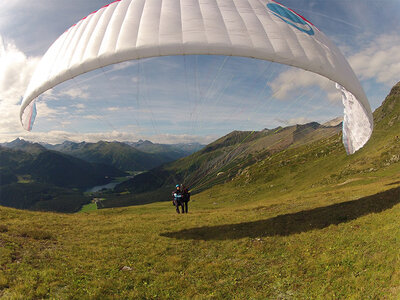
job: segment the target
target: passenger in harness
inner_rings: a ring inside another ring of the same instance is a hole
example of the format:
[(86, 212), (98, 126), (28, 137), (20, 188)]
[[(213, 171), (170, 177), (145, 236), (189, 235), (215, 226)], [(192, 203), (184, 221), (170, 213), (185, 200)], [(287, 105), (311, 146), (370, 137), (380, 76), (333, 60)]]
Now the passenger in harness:
[(176, 211), (179, 215), (180, 211), (179, 206), (183, 207), (182, 208), (182, 213), (184, 213), (183, 201), (182, 197), (182, 193), (179, 183), (178, 185), (177, 183), (176, 188), (172, 193), (173, 201), (173, 203), (176, 207)]
[(183, 201), (182, 207), (184, 212), (187, 213), (188, 213), (188, 203), (190, 200), (190, 193), (188, 189), (188, 188), (183, 185), (182, 186), (182, 203)]

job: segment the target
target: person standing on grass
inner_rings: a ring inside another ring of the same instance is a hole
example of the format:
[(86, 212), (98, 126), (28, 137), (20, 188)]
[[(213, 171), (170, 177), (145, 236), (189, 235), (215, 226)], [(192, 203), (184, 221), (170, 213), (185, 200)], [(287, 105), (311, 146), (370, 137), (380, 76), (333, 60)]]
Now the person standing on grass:
[(183, 203), (182, 205), (183, 211), (184, 213), (188, 213), (188, 203), (190, 200), (190, 193), (188, 189), (188, 188), (183, 185), (182, 186), (182, 199)]
[(182, 199), (182, 193), (179, 183), (178, 185), (177, 183), (176, 188), (172, 193), (174, 205), (176, 206), (176, 211), (179, 215), (180, 211), (179, 207), (181, 206), (182, 208), (182, 213), (184, 213), (184, 209)]

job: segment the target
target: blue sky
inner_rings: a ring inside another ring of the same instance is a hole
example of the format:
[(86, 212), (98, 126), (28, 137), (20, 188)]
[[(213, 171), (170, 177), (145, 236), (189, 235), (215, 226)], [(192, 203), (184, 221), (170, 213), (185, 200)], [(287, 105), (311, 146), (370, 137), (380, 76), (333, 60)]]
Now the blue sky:
[[(56, 38), (74, 23), (109, 2), (101, 0), (40, 0), (36, 1), (14, 0), (0, 3), (0, 142), (13, 140), (18, 137), (30, 140), (59, 143), (65, 140), (82, 141), (112, 140), (129, 141), (144, 139), (165, 143), (194, 142), (207, 143), (233, 130), (257, 130), (313, 121), (324, 122), (344, 114), (339, 95), (333, 83), (319, 76), (301, 70), (264, 61), (246, 58), (215, 56), (182, 56), (155, 58), (129, 62), (111, 66), (86, 74), (62, 84), (47, 92), (38, 102), (38, 115), (33, 131), (29, 133), (22, 130), (18, 119), (19, 101), (25, 90), (36, 64)], [(358, 76), (373, 109), (377, 108), (389, 92), (392, 85), (399, 81), (400, 67), (400, 21), (400, 2), (396, 0), (373, 1), (369, 0), (281, 0), (280, 2), (307, 18), (331, 39), (342, 51)]]

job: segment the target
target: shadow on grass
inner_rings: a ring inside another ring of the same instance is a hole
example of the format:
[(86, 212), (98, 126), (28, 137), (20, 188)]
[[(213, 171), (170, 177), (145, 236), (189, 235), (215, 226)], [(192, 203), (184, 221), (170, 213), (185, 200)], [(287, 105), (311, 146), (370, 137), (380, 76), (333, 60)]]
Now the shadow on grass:
[(251, 222), (247, 222), (214, 226), (208, 226), (186, 229), (180, 231), (161, 233), (161, 236), (178, 239), (209, 240), (219, 240), (238, 239), (246, 237), (253, 238), (267, 236), (287, 236), (293, 234), (310, 231), (316, 229), (321, 229), (329, 226), (335, 224), (345, 223), (371, 213), (378, 213), (391, 208), (400, 202), (400, 186), (377, 194), (350, 201), (289, 214), (280, 215), (272, 218)]
[(400, 184), (400, 181), (395, 181), (397, 182), (394, 182), (386, 184), (386, 186), (395, 185)]

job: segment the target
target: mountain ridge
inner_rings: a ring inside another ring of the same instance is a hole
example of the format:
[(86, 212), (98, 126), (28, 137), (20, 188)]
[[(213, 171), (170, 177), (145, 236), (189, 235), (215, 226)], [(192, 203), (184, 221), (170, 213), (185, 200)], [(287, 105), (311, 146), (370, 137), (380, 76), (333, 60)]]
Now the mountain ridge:
[[(321, 138), (321, 136), (333, 136), (339, 133), (341, 129), (340, 126), (325, 126), (315, 122), (311, 122), (303, 125), (294, 125), (283, 128), (279, 127), (272, 129), (265, 129), (261, 131), (234, 131), (218, 139), (190, 156), (154, 169), (144, 173), (140, 174), (129, 180), (116, 186), (114, 192), (121, 193), (128, 192), (132, 194), (143, 193), (149, 190), (157, 188), (164, 190), (164, 194), (170, 187), (177, 183), (184, 183), (192, 188), (198, 186), (200, 182), (211, 178), (212, 184), (203, 186), (208, 188), (216, 184), (232, 179), (244, 168), (275, 153), (283, 151), (293, 146), (297, 147), (304, 144), (310, 143)], [(157, 200), (162, 201), (161, 196)], [(203, 190), (202, 188), (196, 192)]]

